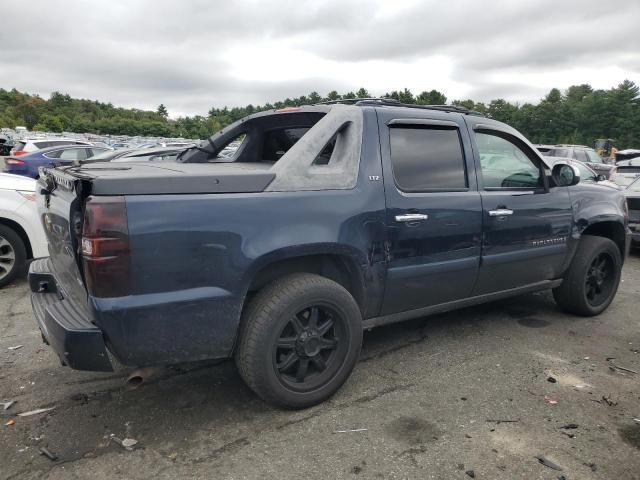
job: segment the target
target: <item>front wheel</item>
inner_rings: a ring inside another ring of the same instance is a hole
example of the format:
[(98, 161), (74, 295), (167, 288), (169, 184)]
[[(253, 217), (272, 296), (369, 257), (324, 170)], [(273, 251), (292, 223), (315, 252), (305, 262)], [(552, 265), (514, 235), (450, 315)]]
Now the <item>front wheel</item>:
[(560, 287), (553, 290), (553, 295), (556, 302), (564, 311), (584, 316), (592, 316), (600, 314), (609, 306), (616, 294), (621, 277), (622, 259), (619, 249), (613, 241), (607, 238), (587, 235), (581, 239), (573, 260)]
[(243, 313), (238, 347), (236, 351), (236, 363), (240, 373), (247, 385), (266, 401), (285, 408), (306, 408), (321, 402), (333, 394), (346, 380), (355, 366), (362, 344), (361, 314), (358, 305), (348, 291), (334, 281), (317, 275), (302, 273), (287, 276), (275, 281), (262, 289), (250, 303)]
[(26, 260), (26, 249), (24, 243), (19, 235), (12, 229), (4, 225), (0, 225), (0, 288), (5, 286), (12, 282), (17, 275), (23, 270)]

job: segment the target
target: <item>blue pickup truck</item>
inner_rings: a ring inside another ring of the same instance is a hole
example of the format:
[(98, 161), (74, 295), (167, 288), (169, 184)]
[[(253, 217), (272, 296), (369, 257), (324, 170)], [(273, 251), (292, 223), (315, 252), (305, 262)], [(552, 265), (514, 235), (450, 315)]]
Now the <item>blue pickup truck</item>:
[(286, 408), (304, 408), (325, 400), (344, 383), (357, 362), (365, 329), (533, 291), (552, 289), (559, 308), (578, 315), (595, 316), (607, 308), (615, 296), (629, 242), (625, 197), (618, 190), (595, 182), (580, 182), (579, 171), (567, 162), (548, 165), (532, 145), (513, 128), (464, 109), (448, 106), (418, 107), (381, 99), (363, 100), (262, 112), (240, 120), (180, 156), (176, 164), (91, 164), (44, 169), (39, 181), (39, 207), (49, 244), (50, 258), (32, 262), (29, 275), (33, 309), (45, 341), (53, 347), (64, 365), (83, 370), (110, 371), (116, 363), (136, 367), (235, 357), (239, 372), (248, 385), (266, 401)]

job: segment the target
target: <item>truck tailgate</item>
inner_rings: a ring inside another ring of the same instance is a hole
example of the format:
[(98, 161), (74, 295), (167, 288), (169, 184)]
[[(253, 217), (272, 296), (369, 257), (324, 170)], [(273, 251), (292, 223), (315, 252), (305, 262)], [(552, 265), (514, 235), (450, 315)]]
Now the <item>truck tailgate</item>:
[(78, 244), (80, 237), (82, 218), (81, 204), (82, 200), (77, 193), (81, 187), (78, 180), (52, 169), (44, 169), (38, 184), (38, 208), (47, 238), (50, 257), (50, 266), (55, 277), (61, 294), (80, 306), (87, 306), (87, 295), (80, 270), (78, 258)]

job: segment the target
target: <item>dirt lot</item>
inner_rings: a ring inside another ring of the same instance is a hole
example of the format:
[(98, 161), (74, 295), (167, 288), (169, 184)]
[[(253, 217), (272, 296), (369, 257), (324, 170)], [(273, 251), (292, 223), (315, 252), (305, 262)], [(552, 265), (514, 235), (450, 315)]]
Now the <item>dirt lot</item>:
[[(560, 314), (547, 292), (378, 329), (366, 334), (360, 362), (343, 389), (327, 403), (299, 412), (278, 411), (264, 404), (243, 385), (231, 362), (167, 372), (155, 381), (130, 391), (123, 387), (126, 373), (97, 374), (60, 367), (54, 354), (42, 344), (31, 313), (28, 290), (24, 281), (0, 291), (0, 400), (17, 400), (7, 412), (0, 411), (0, 477), (8, 479), (49, 478), (53, 479), (248, 478), (397, 478), (470, 479), (474, 474), (476, 479), (640, 479), (640, 375), (614, 368), (612, 364), (640, 373), (640, 256), (636, 253), (626, 264), (620, 290), (612, 307), (598, 318), (586, 319)], [(108, 438), (112, 435), (137, 439), (139, 443), (129, 452)], [(22, 418), (16, 414), (42, 407), (56, 407), (49, 412)], [(54, 462), (39, 454), (39, 447), (46, 447), (59, 458)], [(546, 458), (563, 471), (541, 464), (536, 457)]]

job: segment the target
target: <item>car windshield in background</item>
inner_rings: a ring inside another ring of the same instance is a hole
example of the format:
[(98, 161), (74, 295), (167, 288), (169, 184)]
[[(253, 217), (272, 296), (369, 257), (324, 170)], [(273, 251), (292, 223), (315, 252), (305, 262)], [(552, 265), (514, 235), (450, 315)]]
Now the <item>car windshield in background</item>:
[(592, 163), (604, 163), (603, 159), (596, 152), (592, 150), (585, 150), (585, 152), (588, 158), (588, 161)]
[(627, 188), (627, 190), (632, 192), (636, 192), (640, 193), (640, 178), (636, 178)]
[(164, 149), (161, 151), (150, 149), (136, 150), (120, 157), (112, 160), (114, 162), (175, 162), (178, 156), (185, 148), (178, 148), (176, 149)]
[(638, 175), (623, 175), (617, 174), (614, 179), (615, 183), (623, 187), (626, 187), (633, 183), (638, 177)]
[(579, 162), (572, 162), (571, 165), (577, 168), (580, 174), (580, 181), (596, 181), (596, 174), (590, 169), (585, 165)]

